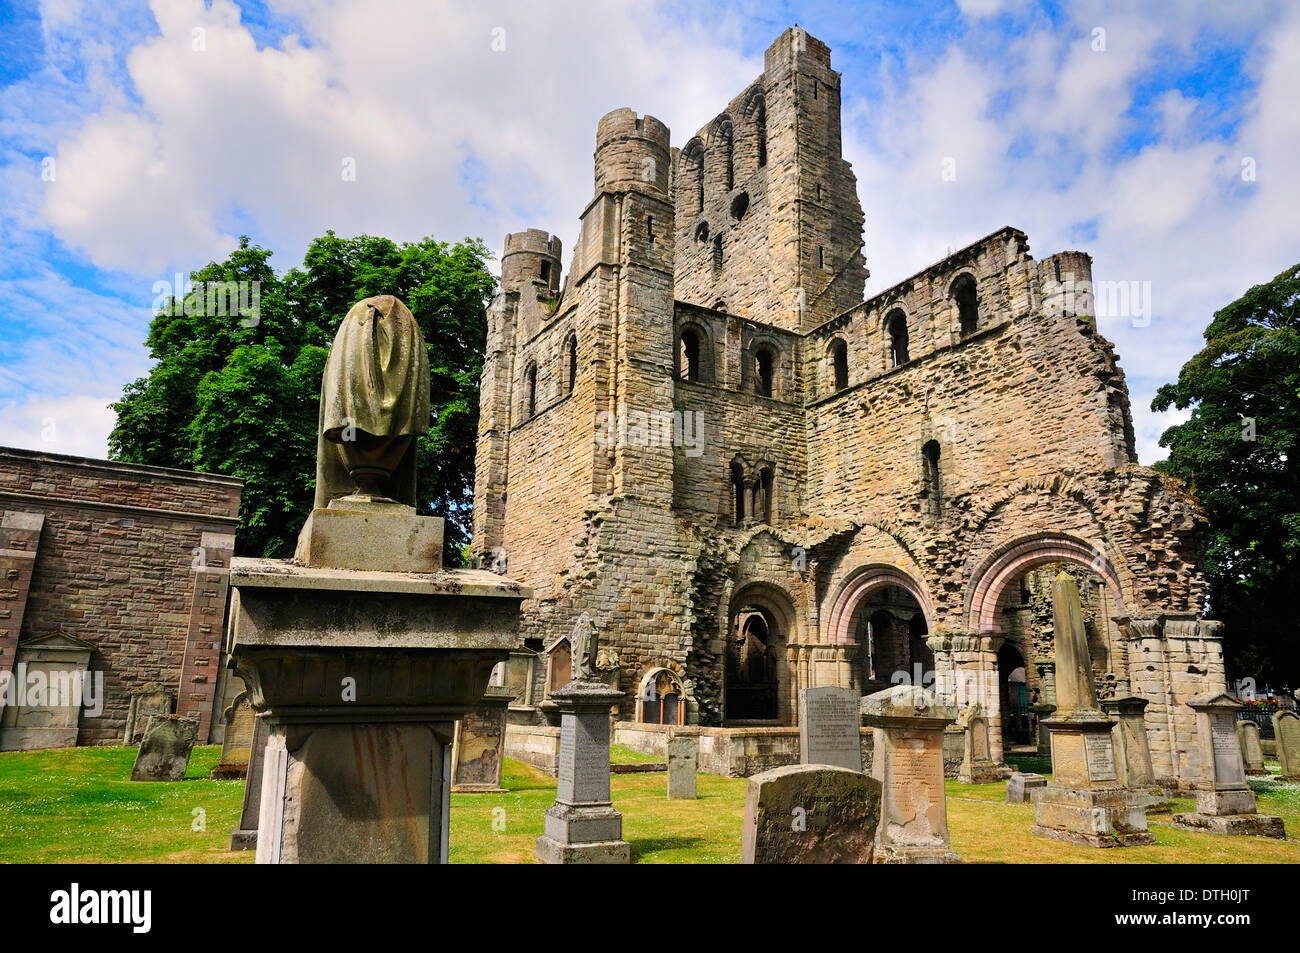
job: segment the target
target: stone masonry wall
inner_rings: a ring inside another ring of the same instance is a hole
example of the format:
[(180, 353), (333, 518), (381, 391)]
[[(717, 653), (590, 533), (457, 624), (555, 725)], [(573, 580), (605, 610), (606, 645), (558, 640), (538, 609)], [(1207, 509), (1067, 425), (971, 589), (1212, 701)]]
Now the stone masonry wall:
[(195, 556), (206, 534), (228, 537), (234, 533), (242, 484), (239, 479), (21, 450), (0, 449), (0, 506), (3, 510), (44, 516), (23, 617), (21, 636), (26, 639), (61, 631), (96, 645), (90, 670), (104, 673), (106, 700), (102, 717), (82, 718), (78, 739), (81, 744), (119, 744), (131, 692), (152, 681), (181, 696), (181, 672), (195, 597)]

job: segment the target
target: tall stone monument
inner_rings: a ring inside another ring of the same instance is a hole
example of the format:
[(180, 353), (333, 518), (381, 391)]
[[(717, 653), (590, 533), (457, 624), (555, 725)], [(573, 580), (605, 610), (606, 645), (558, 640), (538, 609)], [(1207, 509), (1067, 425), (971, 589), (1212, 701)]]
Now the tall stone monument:
[(959, 856), (951, 850), (946, 818), (943, 754), (944, 728), (956, 719), (955, 708), (937, 703), (934, 694), (920, 686), (900, 685), (862, 699), (863, 721), (873, 727), (872, 775), (881, 785), (881, 818), (875, 840), (875, 863), (957, 863)]
[(1224, 693), (1199, 696), (1187, 702), (1197, 715), (1202, 774), (1196, 788), (1197, 811), (1173, 815), (1173, 827), (1177, 829), (1227, 835), (1251, 835), (1286, 838), (1281, 817), (1257, 814), (1256, 796), (1247, 784), (1245, 766), (1235, 726), (1236, 715), (1244, 706), (1238, 699)]
[(1300, 780), (1300, 715), (1288, 710), (1279, 710), (1272, 715), (1277, 753), (1281, 768), (1281, 779), (1295, 781)]
[(827, 686), (801, 689), (799, 695), (800, 763), (832, 765), (862, 772), (860, 697), (854, 689)]
[(574, 678), (549, 696), (559, 712), (561, 729), (556, 802), (544, 813), (544, 833), (536, 840), (536, 856), (541, 862), (552, 864), (621, 864), (630, 863), (630, 845), (622, 839), (622, 815), (613, 807), (610, 795), (610, 771), (609, 754), (611, 709), (624, 695), (599, 681), (596, 663), (599, 642), (591, 616), (584, 612), (575, 625), (570, 637)]
[(1031, 793), (1036, 823), (1030, 831), (1037, 835), (1094, 847), (1136, 846), (1152, 844), (1142, 800), (1119, 783), (1111, 719), (1098, 708), (1080, 596), (1072, 576), (1063, 572), (1058, 575), (1053, 592), (1057, 712), (1045, 722), (1050, 733), (1053, 768), (1052, 783)]
[(239, 558), (231, 560), (232, 611), (227, 645), (268, 735), (262, 759), (257, 842), (258, 863), (440, 863), (446, 859), (453, 727), (484, 695), (493, 667), (518, 646), (519, 607), (529, 591), (490, 572), (442, 569), (443, 520), (416, 512), (416, 440), (428, 430), (430, 383), (426, 347), (417, 323), (400, 300), (387, 295), (362, 300), (347, 313), (336, 336), (324, 370), (318, 434), (316, 497), (292, 561)]

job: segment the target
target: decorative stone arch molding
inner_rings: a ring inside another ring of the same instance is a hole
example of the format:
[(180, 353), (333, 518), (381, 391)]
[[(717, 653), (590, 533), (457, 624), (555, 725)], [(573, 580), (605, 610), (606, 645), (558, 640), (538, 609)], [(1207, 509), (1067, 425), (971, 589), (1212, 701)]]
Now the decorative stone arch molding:
[[(769, 581), (752, 579), (736, 583), (729, 598), (726, 633), (729, 639), (742, 609), (753, 606), (769, 616), (777, 628), (778, 636), (769, 647), (776, 650), (777, 718), (781, 724), (792, 724), (797, 710), (798, 689), (802, 686), (806, 687), (795, 664), (799, 646), (807, 640), (804, 614), (798, 611), (795, 599), (779, 585)], [(735, 717), (728, 713), (728, 721)]]
[[(681, 725), (688, 724), (687, 712), (694, 700), (688, 692), (684, 669), (679, 663), (669, 659), (658, 658), (647, 664), (637, 682), (635, 709), (635, 722), (642, 723), (647, 721), (647, 704), (662, 704), (661, 683), (665, 680), (671, 684), (678, 698), (676, 720), (668, 723)], [(664, 724), (663, 720), (651, 720), (656, 724)]]
[(1008, 585), (1029, 570), (1048, 563), (1065, 562), (1085, 567), (1105, 581), (1116, 601), (1117, 615), (1128, 615), (1123, 583), (1113, 563), (1104, 550), (1096, 545), (1065, 534), (1039, 533), (1012, 541), (1001, 546), (986, 558), (981, 569), (972, 575), (972, 584), (967, 603), (967, 616), (971, 630), (977, 633), (998, 633), (1002, 632), (999, 614)]
[(897, 586), (910, 594), (921, 607), (930, 631), (934, 632), (936, 620), (933, 604), (924, 586), (897, 567), (881, 564), (871, 564), (854, 570), (841, 585), (832, 605), (826, 626), (827, 642), (840, 645), (854, 644), (862, 605), (872, 594), (888, 586)]

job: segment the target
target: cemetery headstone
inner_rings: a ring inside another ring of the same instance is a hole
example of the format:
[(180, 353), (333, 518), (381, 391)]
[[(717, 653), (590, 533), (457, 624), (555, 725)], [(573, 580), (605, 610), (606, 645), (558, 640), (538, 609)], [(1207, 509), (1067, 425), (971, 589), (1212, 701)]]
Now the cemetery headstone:
[(123, 744), (130, 747), (138, 744), (146, 729), (150, 717), (154, 715), (170, 715), (174, 709), (174, 694), (153, 683), (147, 683), (139, 689), (131, 693), (124, 731)]
[(1278, 757), (1281, 768), (1281, 777), (1286, 780), (1300, 780), (1300, 715), (1291, 710), (1279, 710), (1272, 715)]
[(742, 864), (872, 864), (881, 808), (881, 783), (865, 774), (840, 767), (791, 765), (756, 774), (748, 779), (743, 829)]
[(1006, 801), (1010, 803), (1027, 803), (1031, 801), (1031, 791), (1046, 787), (1047, 781), (1044, 776), (1034, 773), (1024, 773), (1016, 772), (1008, 779)]
[(630, 864), (630, 845), (622, 839), (622, 815), (613, 807), (610, 795), (610, 771), (609, 754), (611, 709), (624, 695), (599, 681), (596, 665), (598, 638), (591, 618), (585, 611), (575, 624), (570, 638), (575, 678), (550, 695), (560, 714), (561, 730), (556, 801), (544, 815), (544, 832), (536, 841), (536, 857), (544, 864)]
[(1168, 812), (1171, 803), (1156, 782), (1145, 725), (1145, 710), (1149, 701), (1136, 695), (1103, 700), (1099, 705), (1115, 722), (1112, 732), (1112, 740), (1115, 753), (1117, 779), (1121, 785), (1138, 795), (1147, 813)]
[(247, 774), (256, 717), (246, 691), (240, 692), (224, 713), (225, 731), (220, 762), (210, 771), (210, 779), (217, 780), (244, 778)]
[(1142, 798), (1126, 789), (1119, 781), (1111, 718), (1098, 708), (1081, 602), (1076, 583), (1068, 573), (1059, 573), (1053, 589), (1056, 696), (1058, 710), (1045, 722), (1051, 735), (1053, 776), (1050, 784), (1031, 792), (1035, 821), (1031, 834), (1098, 848), (1152, 845)]
[(187, 717), (172, 715), (152, 715), (143, 734), (131, 774), (131, 781), (180, 781), (184, 779), (192, 749), (197, 736), (198, 723)]
[(863, 698), (861, 708), (864, 721), (873, 728), (872, 777), (881, 783), (881, 819), (877, 830), (875, 863), (957, 863), (960, 858), (951, 850), (946, 818), (943, 754), (944, 727), (952, 723), (957, 713), (953, 707), (939, 704), (933, 693), (920, 686), (902, 685)]
[(1244, 707), (1240, 701), (1225, 693), (1198, 696), (1187, 703), (1197, 714), (1198, 740), (1201, 751), (1202, 773), (1196, 792), (1197, 811), (1174, 814), (1172, 827), (1177, 829), (1226, 835), (1251, 835), (1286, 838), (1281, 817), (1257, 814), (1256, 796), (1247, 784), (1245, 765), (1235, 725), (1237, 713)]
[(500, 685), (489, 687), (483, 699), (457, 723), (453, 749), (453, 791), (467, 793), (501, 792), (507, 710), (514, 696)]
[(1239, 720), (1236, 725), (1238, 740), (1242, 753), (1245, 771), (1246, 775), (1265, 776), (1269, 774), (1265, 766), (1258, 725), (1252, 720)]
[(799, 722), (801, 763), (833, 765), (856, 771), (862, 771), (860, 696), (855, 690), (827, 686), (803, 689), (799, 692)]
[(695, 799), (697, 795), (697, 772), (699, 745), (696, 735), (676, 734), (667, 740), (667, 798), (672, 799)]
[(960, 783), (973, 784), (995, 783), (1001, 780), (999, 766), (991, 758), (988, 719), (982, 715), (978, 702), (963, 708), (956, 724), (964, 730), (964, 754), (957, 776)]

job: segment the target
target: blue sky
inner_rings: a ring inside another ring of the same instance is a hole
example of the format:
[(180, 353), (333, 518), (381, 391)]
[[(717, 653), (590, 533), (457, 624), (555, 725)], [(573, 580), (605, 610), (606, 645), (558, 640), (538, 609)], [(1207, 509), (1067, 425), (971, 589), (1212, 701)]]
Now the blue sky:
[[(1150, 316), (1102, 315), (1100, 329), (1117, 344), (1132, 394), (1142, 462), (1158, 458), (1157, 435), (1174, 417), (1149, 412), (1150, 398), (1198, 347), (1212, 311), (1300, 258), (1300, 109), (1300, 5), (1255, 3), (1036, 3), (1029, 0), (961, 0), (955, 3), (496, 3), (131, 0), (104, 2), (0, 3), (0, 444), (103, 456), (112, 416), (106, 405), (149, 366), (144, 343), (155, 283), (225, 256), (241, 232), (273, 251), (280, 271), (299, 262), (308, 241), (328, 228), (405, 238), (481, 236), (496, 248), (507, 230), (546, 227), (572, 247), (579, 212), (590, 194), (594, 122), (609, 109), (624, 105), (659, 116), (681, 144), (761, 71), (763, 52), (780, 31), (796, 22), (828, 45), (843, 79), (844, 151), (858, 175), (873, 293), (1005, 224), (1026, 230), (1035, 256), (1078, 247), (1094, 254), (1094, 277), (1150, 288)], [(356, 163), (356, 182), (340, 180), (345, 158)]]

